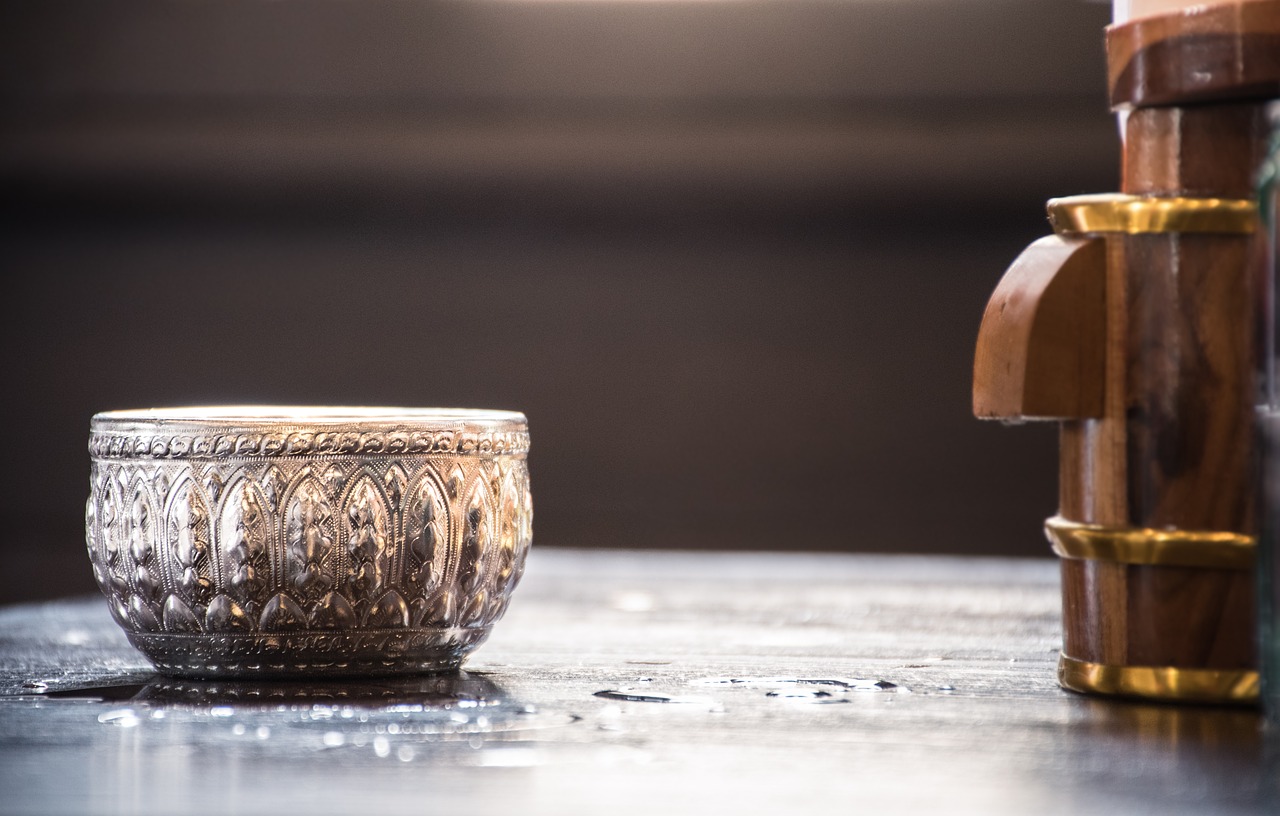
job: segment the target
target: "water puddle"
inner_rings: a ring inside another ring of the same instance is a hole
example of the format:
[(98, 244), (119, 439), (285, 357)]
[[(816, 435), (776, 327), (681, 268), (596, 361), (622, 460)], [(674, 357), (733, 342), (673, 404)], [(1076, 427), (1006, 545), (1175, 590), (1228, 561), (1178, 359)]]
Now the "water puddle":
[(498, 684), (483, 675), (460, 672), (452, 674), (376, 680), (284, 681), (198, 681), (173, 678), (158, 678), (140, 688), (131, 699), (135, 702), (194, 710), (207, 710), (215, 714), (230, 710), (291, 710), (300, 711), (349, 708), (354, 711), (393, 710), (404, 712), (434, 710), (472, 709), (511, 704), (508, 696)]
[(120, 685), (99, 686), (75, 689), (62, 689), (44, 692), (41, 696), (47, 699), (55, 699), (88, 702), (120, 702), (134, 699), (146, 688), (146, 684), (126, 684)]
[(861, 691), (897, 691), (906, 689), (888, 681), (857, 678), (847, 679), (831, 679), (788, 677), (750, 677), (746, 678), (728, 677), (711, 677), (692, 681), (698, 685), (728, 686), (747, 688), (771, 688), (789, 686), (813, 686)]
[[(839, 704), (852, 702), (855, 698), (868, 693), (908, 694), (910, 689), (885, 680), (857, 678), (751, 677), (710, 677), (690, 681), (690, 685), (734, 690), (734, 694), (749, 690), (757, 692), (765, 699), (816, 704)], [(724, 710), (723, 702), (706, 696), (668, 693), (651, 687), (652, 677), (637, 680), (645, 687), (630, 686), (607, 689), (594, 692), (593, 696), (614, 701), (665, 704), (694, 704), (708, 706), (709, 711), (721, 714)]]
[(142, 721), (135, 710), (127, 709), (117, 709), (106, 712), (98, 716), (98, 722), (108, 725), (112, 725), (125, 728), (132, 728), (137, 726)]
[(692, 681), (696, 685), (760, 691), (766, 699), (817, 704), (837, 704), (848, 703), (864, 694), (877, 693), (908, 694), (910, 689), (886, 680), (863, 678), (751, 677), (711, 677)]
[(709, 698), (700, 696), (674, 695), (626, 688), (602, 690), (595, 692), (593, 696), (613, 700), (632, 702), (688, 704), (710, 704), (714, 702)]
[[(143, 730), (163, 740), (175, 725), (180, 731), (195, 725), (214, 739), (233, 745), (270, 744), (278, 749), (312, 752), (348, 751), (371, 752), (376, 758), (407, 762), (427, 759), (436, 746), (452, 745), (465, 752), (487, 748), (487, 743), (513, 733), (568, 725), (581, 719), (573, 714), (541, 711), (538, 707), (510, 697), (495, 680), (478, 674), (461, 673), (403, 679), (335, 681), (319, 683), (283, 682), (198, 681), (156, 677), (151, 683), (62, 690), (39, 696), (53, 699), (96, 702), (111, 706), (96, 717), (105, 726)], [(529, 756), (501, 754), (489, 757), (495, 765), (528, 765)]]

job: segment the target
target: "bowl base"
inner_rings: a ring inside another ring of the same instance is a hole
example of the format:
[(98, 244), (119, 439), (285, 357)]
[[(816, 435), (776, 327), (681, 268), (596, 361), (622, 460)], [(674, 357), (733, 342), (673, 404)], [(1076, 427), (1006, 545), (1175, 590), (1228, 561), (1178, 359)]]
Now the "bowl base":
[(164, 675), (201, 679), (224, 678), (251, 678), (376, 677), (446, 672), (458, 669), (469, 654), (489, 636), (490, 627), (467, 628), (431, 628), (364, 630), (357, 632), (329, 631), (306, 631), (246, 634), (220, 634), (128, 633), (129, 640)]

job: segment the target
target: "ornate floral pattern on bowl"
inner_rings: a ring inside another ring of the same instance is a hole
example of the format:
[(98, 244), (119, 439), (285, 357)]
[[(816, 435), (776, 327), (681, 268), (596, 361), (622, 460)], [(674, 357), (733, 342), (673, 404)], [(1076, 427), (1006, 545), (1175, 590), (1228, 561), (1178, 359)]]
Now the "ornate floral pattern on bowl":
[(93, 416), (90, 435), (91, 480), (86, 516), (86, 541), (96, 580), (129, 638), (164, 674), (197, 677), (371, 676), (457, 669), (502, 615), (522, 574), (531, 538), (532, 507), (527, 460), (529, 441), (526, 417), (516, 412), (433, 409), (228, 406), (104, 412)]

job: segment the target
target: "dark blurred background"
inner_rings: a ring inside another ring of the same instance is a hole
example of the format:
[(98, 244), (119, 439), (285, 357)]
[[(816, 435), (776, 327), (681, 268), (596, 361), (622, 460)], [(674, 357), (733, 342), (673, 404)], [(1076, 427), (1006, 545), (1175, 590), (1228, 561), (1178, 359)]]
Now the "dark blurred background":
[(1056, 507), (1056, 428), (1005, 428), (972, 419), (969, 392), (974, 340), (986, 300), (1005, 268), (1029, 242), (1047, 233), (1046, 198), (1114, 189), (1118, 148), (1105, 97), (1103, 35), (1109, 4), (1071, 0), (9, 0), (0, 5), (0, 164), (5, 462), (0, 490), (0, 603), (94, 591), (82, 536), (89, 417), (97, 410), (233, 402), (462, 406), (521, 409), (530, 417), (537, 546), (870, 551), (1049, 557), (1040, 524)]

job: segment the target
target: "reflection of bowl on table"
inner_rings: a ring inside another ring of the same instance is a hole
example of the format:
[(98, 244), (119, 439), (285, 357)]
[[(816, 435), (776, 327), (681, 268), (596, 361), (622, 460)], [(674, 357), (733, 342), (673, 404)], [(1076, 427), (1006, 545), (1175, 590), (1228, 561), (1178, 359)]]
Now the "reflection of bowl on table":
[(465, 672), (453, 672), (426, 676), (367, 679), (303, 680), (193, 680), (181, 678), (159, 678), (144, 686), (131, 698), (130, 702), (200, 708), (233, 705), (241, 709), (259, 707), (335, 705), (375, 709), (390, 706), (410, 706), (423, 709), (450, 709), (458, 706), (485, 707), (499, 704), (506, 698), (500, 686), (483, 676)]
[(95, 575), (115, 618), (135, 645), (165, 674), (195, 677), (273, 677), (386, 675), (455, 669), (486, 638), (520, 579), (531, 538), (527, 421), (515, 412), (433, 409), (237, 406), (100, 413), (90, 423), (91, 489), (86, 518), (87, 544)]

